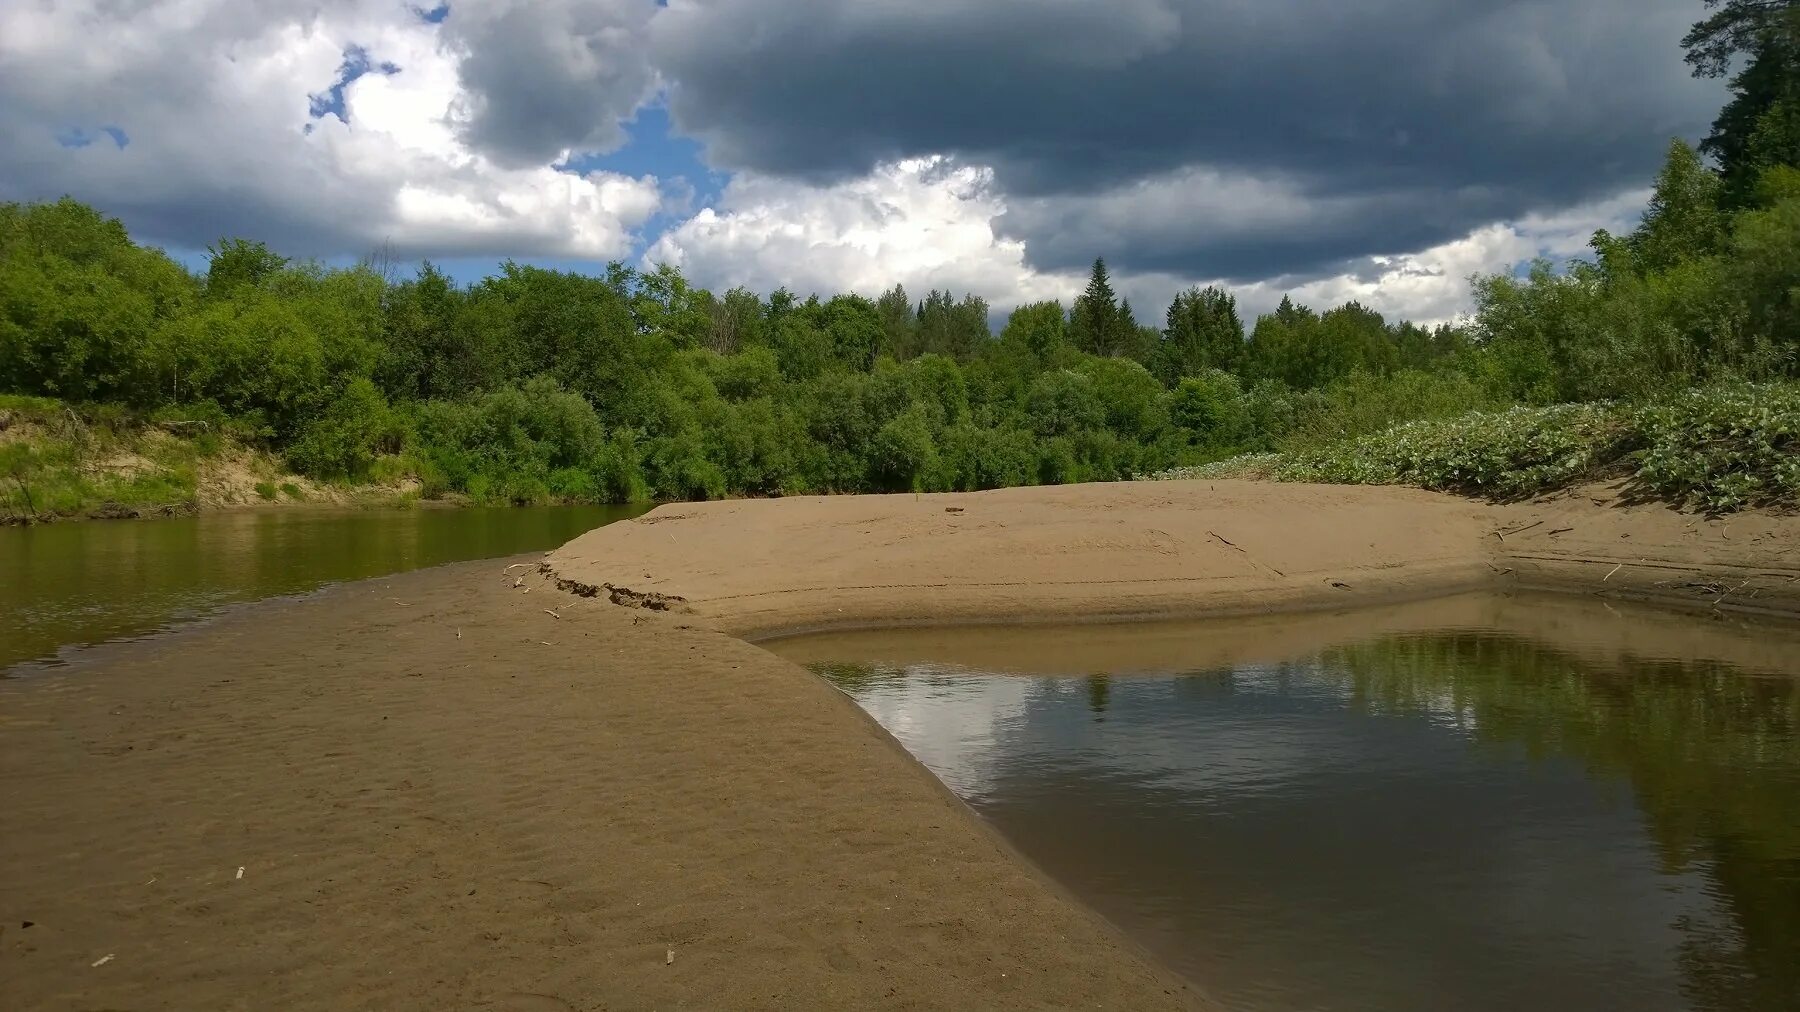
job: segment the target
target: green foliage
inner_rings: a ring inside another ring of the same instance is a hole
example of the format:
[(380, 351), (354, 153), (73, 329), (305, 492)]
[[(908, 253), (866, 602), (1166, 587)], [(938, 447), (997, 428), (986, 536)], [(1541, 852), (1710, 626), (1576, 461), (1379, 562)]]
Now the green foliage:
[(1107, 357), (1124, 353), (1136, 342), (1136, 325), (1127, 308), (1119, 306), (1110, 281), (1110, 276), (1103, 259), (1096, 259), (1091, 269), (1089, 282), (1083, 294), (1075, 300), (1068, 324), (1069, 338), (1076, 348), (1088, 354)]
[(1607, 473), (1626, 474), (1641, 494), (1720, 513), (1755, 506), (1800, 505), (1800, 383), (1752, 385), (1734, 384), (1685, 390), (1635, 407), (1604, 403), (1570, 404), (1471, 413), (1447, 419), (1407, 422), (1373, 434), (1278, 453), (1244, 456), (1209, 465), (1167, 471), (1156, 477), (1257, 477), (1288, 481), (1410, 485), (1511, 499), (1534, 495)]
[[(1260, 475), (1278, 480), (1356, 484), (1399, 484), (1512, 499), (1530, 496), (1595, 475), (1630, 449), (1632, 432), (1616, 407), (1606, 404), (1579, 404), (1539, 408), (1517, 407), (1496, 413), (1472, 413), (1455, 419), (1407, 422), (1375, 434), (1255, 460)], [(1228, 462), (1208, 468), (1166, 473), (1167, 477), (1216, 477), (1244, 473), (1244, 462)]]
[(207, 451), (195, 441), (173, 437), (142, 425), (142, 420), (110, 409), (79, 413), (66, 403), (49, 398), (0, 396), (0, 523), (28, 522), (93, 513), (122, 516), (148, 512), (163, 514), (191, 509), (195, 500), (197, 464)]
[(1040, 375), (1032, 385), (1027, 402), (1027, 411), (1033, 430), (1040, 438), (1049, 440), (1099, 428), (1104, 423), (1106, 408), (1102, 402), (1096, 385), (1090, 376), (1071, 370), (1065, 369)]
[(302, 426), (296, 439), (289, 445), (286, 455), (289, 463), (298, 473), (321, 479), (368, 479), (377, 454), (398, 452), (404, 439), (399, 421), (381, 393), (369, 379), (359, 377), (349, 383), (343, 393)]
[(1665, 401), (1645, 406), (1633, 420), (1647, 445), (1641, 456), (1636, 477), (1646, 491), (1679, 503), (1721, 512), (1754, 506), (1800, 503), (1800, 385), (1738, 386), (1685, 391)]
[(1448, 418), (1501, 406), (1498, 399), (1474, 380), (1460, 373), (1436, 374), (1410, 370), (1383, 375), (1358, 371), (1320, 391), (1320, 398), (1286, 427), (1282, 444), (1301, 447), (1380, 432), (1405, 421)]
[(1169, 307), (1156, 356), (1156, 369), (1165, 382), (1171, 384), (1183, 377), (1195, 375), (1206, 369), (1230, 371), (1236, 368), (1245, 351), (1243, 326), (1237, 312), (1235, 298), (1221, 288), (1209, 287), (1203, 290), (1192, 289), (1179, 293)]
[(1671, 144), (1665, 165), (1657, 181), (1650, 204), (1638, 229), (1628, 241), (1637, 270), (1644, 272), (1667, 270), (1690, 259), (1709, 255), (1719, 249), (1728, 219), (1719, 206), (1721, 187), (1719, 177), (1704, 166), (1696, 150), (1678, 139)]

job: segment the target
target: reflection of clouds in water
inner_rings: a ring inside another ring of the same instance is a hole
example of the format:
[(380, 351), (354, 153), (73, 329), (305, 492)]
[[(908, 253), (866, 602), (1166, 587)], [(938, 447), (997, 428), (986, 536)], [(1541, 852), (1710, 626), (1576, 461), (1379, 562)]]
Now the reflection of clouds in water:
[(1023, 723), (1027, 697), (1044, 684), (1038, 679), (985, 676), (958, 673), (961, 669), (925, 664), (908, 666), (901, 672), (885, 669), (865, 687), (852, 693), (860, 705), (957, 794), (970, 802), (985, 793), (999, 758), (997, 740), (1007, 727)]
[[(1340, 715), (1351, 697), (1347, 684), (1322, 678), (1314, 665), (1253, 666), (1178, 676), (1115, 679), (1105, 694), (1108, 712), (1099, 712), (1089, 679), (994, 675), (950, 665), (916, 664), (880, 669), (853, 693), (861, 705), (958, 794), (974, 804), (992, 793), (998, 778), (1042, 767), (1079, 763), (1090, 776), (1188, 795), (1194, 804), (1284, 791), (1358, 748)], [(1230, 699), (1228, 707), (1195, 706), (1197, 696)], [(1331, 719), (1295, 720), (1298, 715)]]

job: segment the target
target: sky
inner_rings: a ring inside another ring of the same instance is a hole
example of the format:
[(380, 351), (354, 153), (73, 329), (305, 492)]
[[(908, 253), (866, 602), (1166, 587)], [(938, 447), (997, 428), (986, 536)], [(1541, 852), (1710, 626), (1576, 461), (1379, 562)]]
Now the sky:
[(1702, 9), (1698, 0), (658, 0), (457, 0), (431, 7), (390, 0), (9, 0), (0, 13), (0, 201), (75, 197), (123, 220), (135, 236), (195, 263), (222, 236), (260, 238), (287, 255), (344, 263), (382, 248), (407, 261), (428, 258), (473, 281), (505, 259), (596, 272), (608, 261), (671, 262), (704, 287), (877, 295), (893, 284), (981, 294), (1000, 316), (1026, 302), (1077, 295), (1093, 257), (1104, 256), (1142, 323), (1156, 323), (1172, 294), (1190, 285), (1227, 284), (1252, 316), (1289, 293), (1318, 308), (1356, 299), (1388, 315), (1435, 323), (1469, 311), (1468, 275), (1580, 255), (1595, 228), (1630, 229), (1671, 138), (1699, 139), (1724, 99), (1720, 83), (1690, 77), (1677, 42)]

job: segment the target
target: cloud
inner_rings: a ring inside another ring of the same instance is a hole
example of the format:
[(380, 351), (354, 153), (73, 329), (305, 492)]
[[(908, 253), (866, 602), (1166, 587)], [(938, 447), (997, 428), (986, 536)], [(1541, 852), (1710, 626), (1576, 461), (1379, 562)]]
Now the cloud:
[[(616, 257), (632, 248), (632, 230), (653, 215), (660, 201), (657, 180), (602, 172), (566, 174), (549, 165), (498, 161), (464, 139), (475, 128), (467, 110), (483, 106), (462, 83), (462, 52), (440, 34), (445, 29), (401, 5), (323, 0), (300, 10), (283, 3), (183, 0), (128, 4), (92, 1), (55, 4), (20, 3), (0, 11), (0, 90), (10, 97), (0, 111), (0, 198), (31, 200), (69, 193), (122, 217), (143, 238), (194, 249), (223, 235), (254, 235), (290, 253), (324, 255), (364, 252), (385, 241), (404, 254)], [(64, 145), (58, 139), (110, 129), (130, 138), (127, 144)]]
[(1254, 314), (1271, 310), (1286, 293), (1318, 310), (1355, 300), (1382, 313), (1391, 321), (1406, 319), (1425, 325), (1453, 322), (1472, 311), (1470, 275), (1504, 272), (1540, 256), (1560, 264), (1588, 254), (1588, 243), (1597, 227), (1621, 233), (1634, 227), (1650, 195), (1648, 189), (1633, 189), (1609, 198), (1550, 214), (1531, 214), (1516, 222), (1488, 224), (1462, 237), (1412, 253), (1366, 258), (1342, 273), (1290, 283), (1290, 279), (1265, 280), (1238, 288), (1240, 303)]
[(879, 164), (939, 154), (990, 167), (1012, 210), (1003, 231), (1025, 241), (1032, 265), (1050, 271), (1075, 268), (1099, 252), (1128, 269), (1242, 277), (1329, 271), (1346, 258), (1393, 254), (1453, 240), (1483, 225), (1606, 198), (1651, 176), (1670, 136), (1703, 132), (1720, 100), (1718, 84), (1690, 79), (1676, 44), (1696, 12), (1692, 0), (1390, 0), (1326, 5), (1304, 0), (1119, 0), (1113, 4), (867, 0), (673, 0), (650, 24), (650, 39), (678, 127), (700, 138), (717, 165), (820, 184), (860, 177)]
[[(680, 266), (692, 281), (718, 290), (742, 283), (762, 293), (784, 286), (802, 294), (853, 291), (874, 297), (898, 281), (916, 296), (934, 287), (983, 295), (999, 316), (1033, 300), (1059, 299), (1067, 306), (1085, 285), (1088, 260), (1078, 269), (1047, 271), (1031, 266), (1023, 240), (1008, 237), (998, 226), (1017, 212), (994, 185), (994, 172), (939, 156), (884, 164), (865, 177), (832, 183), (809, 183), (745, 172), (729, 183), (718, 203), (671, 229), (645, 253), (646, 265), (664, 261)], [(1445, 242), (1395, 254), (1341, 260), (1332, 272), (1245, 280), (1169, 271), (1114, 268), (1114, 288), (1133, 302), (1140, 323), (1160, 325), (1162, 312), (1177, 292), (1192, 285), (1220, 284), (1234, 292), (1247, 325), (1288, 295), (1322, 310), (1354, 299), (1389, 316), (1428, 324), (1453, 321), (1471, 310), (1470, 275), (1504, 271), (1542, 255), (1560, 263), (1584, 254), (1594, 228), (1629, 231), (1643, 210), (1649, 191), (1632, 189), (1598, 201), (1510, 222), (1489, 222)], [(1253, 190), (1236, 192), (1227, 187), (1219, 206), (1249, 201)]]
[(859, 179), (817, 184), (744, 173), (730, 181), (717, 202), (667, 232), (645, 254), (646, 263), (667, 262), (680, 267), (696, 282), (720, 289), (743, 283), (763, 293), (783, 285), (802, 294), (853, 291), (873, 296), (900, 282), (917, 296), (934, 287), (983, 295), (995, 309), (1009, 310), (1022, 302), (1067, 297), (1080, 287), (1075, 275), (1044, 274), (1027, 267), (1023, 243), (998, 236), (993, 223), (1005, 208), (992, 189), (992, 171), (935, 157), (885, 164)]
[(655, 5), (651, 0), (515, 0), (462, 5), (444, 22), (450, 43), (459, 52), (458, 75), (464, 93), (459, 102), (460, 136), (472, 147), (507, 165), (536, 165), (564, 159), (572, 153), (607, 151), (626, 139), (621, 124), (650, 95), (655, 81), (642, 40)]

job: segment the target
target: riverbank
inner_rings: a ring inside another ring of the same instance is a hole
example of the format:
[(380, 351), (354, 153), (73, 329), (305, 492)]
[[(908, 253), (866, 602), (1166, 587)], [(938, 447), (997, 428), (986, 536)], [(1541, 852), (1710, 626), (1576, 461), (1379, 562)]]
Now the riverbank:
[(388, 507), (422, 502), (419, 481), (401, 473), (383, 481), (351, 483), (317, 481), (292, 472), (278, 455), (249, 445), (204, 419), (155, 421), (90, 407), (79, 413), (70, 405), (48, 398), (0, 396), (0, 525), (87, 519), (161, 518), (224, 510), (281, 507)]
[(0, 1000), (7, 1008), (1188, 1008), (1204, 1002), (1019, 859), (836, 689), (742, 640), (800, 627), (1339, 608), (1465, 588), (1552, 583), (1650, 595), (1661, 580), (1704, 581), (1747, 572), (1710, 606), (1691, 586), (1659, 589), (1699, 607), (1793, 607), (1800, 518), (1743, 515), (1715, 522), (1604, 502), (1604, 494), (1502, 508), (1412, 490), (1189, 481), (939, 495), (761, 500), (664, 507), (572, 540), (548, 557), (462, 564), (347, 585), (301, 601), (246, 608), (210, 625), (97, 654), (85, 667), (0, 683), (0, 778), (11, 816), (0, 838)]
[(998, 621), (1083, 621), (1193, 615), (1254, 614), (1426, 598), (1476, 588), (1568, 590), (1682, 606), (1800, 616), (1800, 517), (1754, 512), (1707, 518), (1627, 498), (1619, 485), (1593, 485), (1527, 503), (1498, 505), (1406, 488), (1193, 480), (1124, 483), (921, 496), (821, 497), (666, 506), (577, 538), (548, 557), (545, 570), (574, 592), (678, 611), (732, 634), (754, 638), (821, 628)]

